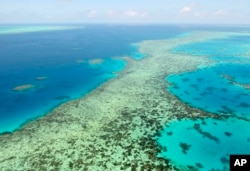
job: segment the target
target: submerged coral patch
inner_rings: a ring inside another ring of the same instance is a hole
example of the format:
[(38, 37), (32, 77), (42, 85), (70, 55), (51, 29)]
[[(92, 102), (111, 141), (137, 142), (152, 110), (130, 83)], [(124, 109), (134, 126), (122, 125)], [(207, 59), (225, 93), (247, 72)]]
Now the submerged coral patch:
[(70, 96), (64, 95), (62, 96), (58, 96), (54, 98), (57, 100), (66, 100), (72, 98)]
[(48, 78), (45, 76), (39, 76), (34, 79), (41, 81), (39, 80), (44, 80)]
[(105, 61), (102, 59), (92, 59), (87, 62), (92, 65), (98, 64), (101, 64)]
[(243, 102), (239, 104), (239, 107), (248, 108), (250, 108), (250, 104), (245, 102)]
[(190, 149), (191, 145), (183, 142), (179, 142), (181, 143), (179, 144), (181, 148), (183, 153), (186, 154), (188, 153), (186, 152)]
[(23, 84), (25, 85), (20, 85), (13, 88), (12, 90), (15, 91), (22, 91), (30, 89), (34, 87), (36, 87), (32, 84)]
[(231, 136), (233, 134), (229, 132), (225, 132), (226, 137), (227, 136)]

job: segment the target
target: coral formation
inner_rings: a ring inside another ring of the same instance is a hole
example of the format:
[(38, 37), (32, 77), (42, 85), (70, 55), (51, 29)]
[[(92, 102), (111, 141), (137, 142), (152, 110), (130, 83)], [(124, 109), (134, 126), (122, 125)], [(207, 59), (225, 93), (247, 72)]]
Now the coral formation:
[(13, 88), (11, 89), (14, 91), (22, 91), (35, 87), (33, 84), (23, 84), (25, 85), (20, 85)]
[(44, 80), (48, 78), (45, 76), (39, 76), (34, 79), (39, 80)]
[(104, 62), (104, 60), (102, 59), (92, 59), (88, 61), (88, 63), (93, 65), (94, 64), (100, 64)]
[[(199, 58), (189, 55), (171, 53), (171, 48), (181, 44), (186, 44), (192, 42), (197, 42), (220, 37), (226, 37), (228, 34), (204, 32), (198, 32), (185, 37), (179, 37), (167, 40), (153, 40), (141, 42), (139, 45), (140, 51), (148, 55), (147, 57), (140, 60), (136, 60), (126, 57), (121, 58), (127, 62), (126, 69), (120, 73), (116, 78), (108, 81), (82, 98), (64, 103), (53, 110), (45, 116), (34, 121), (28, 123), (18, 130), (11, 134), (5, 134), (0, 136), (0, 167), (4, 170), (50, 170), (129, 170), (133, 171), (142, 170), (159, 171), (178, 170), (168, 160), (157, 156), (161, 149), (157, 144), (154, 137), (169, 121), (179, 119), (188, 118), (219, 117), (215, 115), (191, 107), (181, 101), (166, 90), (169, 84), (165, 79), (166, 76), (177, 73), (194, 70), (201, 65), (208, 65), (212, 62), (205, 58)], [(186, 153), (191, 145), (183, 144), (180, 145)], [(89, 61), (90, 64), (97, 64), (104, 61), (97, 59)], [(208, 135), (196, 126), (197, 131), (211, 138), (215, 139)], [(202, 165), (197, 162), (196, 167), (200, 168)], [(170, 132), (167, 134), (170, 136), (175, 134)]]

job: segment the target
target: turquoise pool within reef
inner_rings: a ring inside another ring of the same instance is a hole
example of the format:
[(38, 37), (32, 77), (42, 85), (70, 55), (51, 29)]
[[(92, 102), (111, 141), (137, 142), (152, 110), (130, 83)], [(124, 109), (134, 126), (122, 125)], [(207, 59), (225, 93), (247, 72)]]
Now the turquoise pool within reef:
[(249, 146), (250, 142), (250, 132), (249, 128), (250, 122), (245, 120), (232, 117), (228, 119), (212, 119), (214, 118), (198, 119), (194, 120), (190, 119), (184, 119), (180, 121), (173, 121), (166, 125), (160, 135), (161, 136), (157, 138), (157, 142), (162, 150), (158, 157), (168, 158), (171, 163), (182, 170), (195, 170), (199, 171), (224, 170), (229, 170), (229, 154), (250, 154), (250, 150)]
[(196, 71), (175, 75), (169, 76), (166, 80), (172, 84), (168, 89), (168, 90), (175, 95), (184, 102), (194, 107), (199, 108), (205, 111), (215, 113), (217, 114), (242, 115), (249, 118), (250, 104), (250, 89), (243, 86), (248, 82), (250, 84), (250, 76), (246, 73), (249, 73), (250, 69), (250, 64), (222, 64), (215, 67), (200, 69)]
[(229, 170), (229, 154), (250, 154), (250, 133), (249, 129), (250, 125), (250, 60), (249, 56), (250, 36), (232, 36), (225, 39), (218, 39), (181, 45), (172, 49), (173, 53), (185, 54), (195, 56), (198, 58), (208, 58), (214, 64), (209, 66), (204, 66), (195, 70), (168, 76), (165, 80), (169, 83), (167, 90), (181, 101), (192, 107), (215, 114), (219, 119), (210, 118), (206, 117), (201, 119), (190, 119), (172, 120), (165, 126), (156, 140), (161, 149), (159, 156), (167, 159), (176, 167), (182, 170), (195, 170), (199, 171), (224, 170)]
[(250, 68), (249, 54), (250, 40), (250, 36), (232, 36), (225, 39), (216, 39), (208, 41), (187, 44), (175, 47), (172, 51), (176, 53), (182, 53), (192, 55), (199, 57), (208, 57), (211, 61), (215, 61), (216, 65), (212, 67), (206, 67), (195, 71), (172, 75), (166, 78), (172, 85), (167, 89), (181, 100), (190, 105), (212, 113), (222, 114), (249, 115), (250, 111), (250, 89), (249, 91), (250, 78), (249, 74)]

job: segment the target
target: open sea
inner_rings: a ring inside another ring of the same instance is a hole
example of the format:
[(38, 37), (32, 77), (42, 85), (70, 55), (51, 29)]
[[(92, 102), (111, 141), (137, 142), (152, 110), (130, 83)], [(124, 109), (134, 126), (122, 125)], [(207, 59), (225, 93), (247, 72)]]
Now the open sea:
[[(55, 26), (51, 28), (47, 26), (37, 28), (32, 26), (1, 26), (0, 29), (0, 87), (0, 132), (10, 132), (19, 128), (22, 124), (46, 114), (55, 107), (64, 102), (84, 96), (89, 92), (104, 82), (115, 77), (114, 73), (122, 70), (126, 64), (124, 61), (113, 59), (114, 57), (128, 55), (137, 59), (146, 55), (138, 53), (137, 48), (133, 43), (149, 39), (162, 39), (172, 37), (180, 33), (180, 28), (173, 26), (169, 27), (159, 26), (124, 26), (102, 25), (89, 25), (82, 26), (59, 28), (57, 31)], [(14, 87), (28, 84), (34, 85), (34, 87), (21, 91), (13, 91)], [(87, 61), (92, 59), (102, 59), (103, 62), (95, 64), (89, 64)], [(39, 77), (44, 78), (46, 79), (39, 79)]]
[[(144, 40), (153, 40), (173, 38), (187, 34), (194, 31), (213, 31), (244, 32), (249, 31), (249, 27), (221, 26), (154, 25), (83, 25), (59, 27), (54, 26), (50, 28), (46, 26), (39, 27), (29, 26), (8, 26), (0, 26), (0, 133), (12, 132), (18, 129), (28, 122), (43, 116), (62, 103), (85, 96), (106, 81), (115, 78), (126, 66), (126, 62), (118, 57), (127, 56), (139, 60), (148, 55), (139, 53), (138, 48), (135, 44)], [(210, 118), (194, 120), (190, 119), (176, 120), (170, 122), (162, 129), (159, 137), (154, 137), (162, 150), (158, 155), (169, 160), (178, 168), (185, 170), (228, 170), (229, 154), (239, 153), (250, 154), (250, 74), (250, 36), (242, 36), (238, 35), (223, 39), (210, 40), (205, 42), (192, 43), (175, 47), (171, 52), (209, 58), (214, 61), (216, 65), (169, 76), (165, 79), (172, 85), (165, 89), (191, 107), (226, 117), (222, 119), (214, 119)], [(181, 160), (185, 157), (189, 160)]]

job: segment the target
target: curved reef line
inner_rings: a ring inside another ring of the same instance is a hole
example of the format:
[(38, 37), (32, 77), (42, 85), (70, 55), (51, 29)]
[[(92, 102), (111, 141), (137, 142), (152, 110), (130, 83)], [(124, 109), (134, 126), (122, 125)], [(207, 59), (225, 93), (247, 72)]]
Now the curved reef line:
[(194, 70), (201, 65), (210, 65), (211, 61), (206, 58), (199, 58), (182, 54), (175, 54), (170, 51), (174, 47), (186, 43), (205, 41), (211, 39), (224, 38), (232, 34), (230, 33), (216, 32), (195, 32), (189, 35), (165, 40), (150, 40), (139, 43), (139, 51), (148, 54), (147, 57), (140, 60), (134, 60), (128, 57), (121, 57), (128, 62), (126, 68), (115, 78), (108, 81), (82, 98), (65, 103), (61, 105), (45, 116), (29, 123), (19, 130), (11, 134), (5, 134), (0, 136), (0, 168), (4, 170), (31, 170), (35, 168), (38, 170), (123, 170), (170, 170), (171, 167), (168, 161), (157, 157), (159, 149), (153, 138), (165, 124), (174, 119), (205, 117), (218, 117), (218, 116), (204, 112), (198, 109), (191, 108), (166, 91), (168, 84), (165, 80), (166, 75)]

